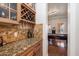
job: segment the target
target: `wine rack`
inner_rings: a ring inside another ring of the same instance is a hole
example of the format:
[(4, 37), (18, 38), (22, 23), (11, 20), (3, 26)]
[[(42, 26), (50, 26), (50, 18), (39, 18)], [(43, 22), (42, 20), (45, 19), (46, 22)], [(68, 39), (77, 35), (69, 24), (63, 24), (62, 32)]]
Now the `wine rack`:
[[(25, 32), (28, 34), (26, 34), (29, 39), (29, 36), (27, 35), (31, 35), (28, 33), (31, 33), (32, 34), (32, 38), (33, 37), (33, 33), (35, 25), (35, 15), (36, 13), (34, 9), (26, 3), (22, 3), (21, 6), (21, 17), (20, 24), (23, 25), (19, 27), (23, 29), (21, 30), (25, 29), (23, 30), (28, 32)], [(30, 36), (30, 38), (31, 38), (31, 37)]]
[(35, 11), (26, 4), (22, 3), (21, 6), (21, 18), (25, 20), (27, 21), (25, 22), (32, 23), (34, 24), (35, 20)]

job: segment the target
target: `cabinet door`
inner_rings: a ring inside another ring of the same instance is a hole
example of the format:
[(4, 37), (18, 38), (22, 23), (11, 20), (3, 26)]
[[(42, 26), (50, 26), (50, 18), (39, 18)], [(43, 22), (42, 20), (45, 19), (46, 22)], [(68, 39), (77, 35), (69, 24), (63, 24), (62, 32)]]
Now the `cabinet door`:
[(42, 56), (42, 43), (40, 42), (39, 41), (36, 45), (38, 46), (35, 46), (34, 51), (34, 56)]
[(10, 8), (17, 10), (17, 3), (10, 3)]
[(27, 56), (33, 56), (34, 55), (33, 51), (31, 51), (27, 54), (25, 55)]
[(22, 56), (33, 56), (33, 47), (29, 47), (26, 51), (23, 52)]
[(15, 20), (17, 19), (17, 3), (10, 3), (10, 19)]
[[(9, 19), (16, 20), (17, 18), (17, 3), (10, 3), (10, 5), (9, 7), (9, 3), (1, 3), (0, 6), (0, 17), (6, 18), (11, 18)], [(9, 12), (10, 12), (10, 13), (9, 14)], [(10, 16), (11, 17), (9, 17), (9, 16)]]
[(16, 56), (33, 56), (34, 54), (33, 50), (29, 51), (30, 50), (27, 50), (21, 53), (16, 54)]
[(41, 56), (40, 51), (40, 46), (39, 46), (33, 51), (35, 51), (34, 54), (36, 56)]
[(7, 18), (9, 18), (9, 9), (7, 7), (7, 9), (0, 7), (0, 17)]

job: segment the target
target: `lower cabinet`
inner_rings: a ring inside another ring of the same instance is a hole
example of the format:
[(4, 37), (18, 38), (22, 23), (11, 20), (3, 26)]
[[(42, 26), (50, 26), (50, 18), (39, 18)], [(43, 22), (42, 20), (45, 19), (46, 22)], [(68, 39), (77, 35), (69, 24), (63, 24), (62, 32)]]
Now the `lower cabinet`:
[(38, 42), (24, 51), (24, 52), (16, 54), (16, 56), (42, 56), (42, 41), (40, 41)]
[(41, 42), (37, 43), (34, 49), (34, 56), (42, 56), (42, 42), (40, 41)]
[(25, 56), (33, 56), (34, 54), (32, 50), (31, 52), (30, 52)]

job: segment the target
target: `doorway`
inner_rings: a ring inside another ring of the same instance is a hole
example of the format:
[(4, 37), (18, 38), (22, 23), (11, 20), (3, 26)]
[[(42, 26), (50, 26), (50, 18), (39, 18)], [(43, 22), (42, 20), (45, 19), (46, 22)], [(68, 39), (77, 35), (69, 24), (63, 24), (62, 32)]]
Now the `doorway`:
[(68, 42), (67, 44), (68, 40), (68, 4), (66, 3), (48, 3), (48, 55), (51, 56), (67, 56), (67, 48)]

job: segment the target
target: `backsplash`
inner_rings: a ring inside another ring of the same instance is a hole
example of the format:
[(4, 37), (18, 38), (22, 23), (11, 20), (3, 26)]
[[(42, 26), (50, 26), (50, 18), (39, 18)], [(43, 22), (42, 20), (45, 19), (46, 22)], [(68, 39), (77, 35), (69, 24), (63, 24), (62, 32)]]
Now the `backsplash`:
[[(0, 36), (2, 36), (3, 37), (3, 42), (5, 45), (6, 43), (13, 42), (13, 41), (22, 40), (22, 39), (28, 39), (29, 38), (28, 36), (28, 31), (29, 31), (29, 29), (18, 29), (18, 27), (17, 26), (11, 26), (12, 27), (2, 26), (2, 25), (0, 25)], [(32, 38), (34, 37), (38, 39), (38, 38), (41, 39), (42, 38), (42, 34), (43, 34), (42, 31), (43, 28), (42, 28), (42, 24), (36, 24), (33, 31), (32, 31), (32, 34), (30, 38), (32, 37)], [(32, 29), (31, 30), (32, 30)]]
[(41, 24), (36, 24), (34, 30), (34, 37), (38, 39), (42, 39), (43, 35), (43, 25)]
[(15, 32), (17, 31), (17, 28), (13, 26), (11, 27), (6, 26), (4, 25), (0, 25), (0, 37), (4, 38), (3, 39), (3, 42), (6, 43), (11, 42), (16, 40), (14, 33)]
[(25, 39), (27, 38), (26, 32), (28, 31), (26, 30), (24, 30), (20, 29), (22, 30), (18, 29), (18, 27), (17, 26), (13, 26), (9, 27), (0, 25), (0, 36), (3, 37), (3, 42), (6, 43), (12, 42), (17, 40), (20, 39), (18, 40)]

